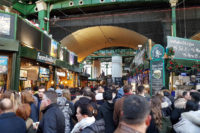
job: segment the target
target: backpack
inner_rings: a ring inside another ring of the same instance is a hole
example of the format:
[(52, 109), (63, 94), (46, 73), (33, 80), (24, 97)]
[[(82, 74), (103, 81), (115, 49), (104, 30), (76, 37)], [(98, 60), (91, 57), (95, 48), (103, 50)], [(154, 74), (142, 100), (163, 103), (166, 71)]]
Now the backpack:
[(71, 117), (73, 114), (72, 108), (70, 106), (70, 102), (66, 100), (65, 103), (66, 104), (57, 104), (59, 105), (59, 109), (63, 112), (65, 119), (65, 133), (70, 133), (71, 127), (71, 121), (70, 123)]

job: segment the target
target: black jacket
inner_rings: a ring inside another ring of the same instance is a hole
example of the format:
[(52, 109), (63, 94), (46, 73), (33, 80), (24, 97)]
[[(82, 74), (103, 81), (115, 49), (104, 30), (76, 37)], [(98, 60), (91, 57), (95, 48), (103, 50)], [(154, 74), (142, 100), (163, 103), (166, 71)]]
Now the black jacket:
[(22, 118), (18, 117), (12, 112), (8, 113), (4, 113), (0, 115), (0, 133), (26, 133), (26, 126), (25, 122)]
[(48, 106), (47, 106), (45, 110), (43, 112), (44, 115), (43, 116), (42, 120), (41, 120), (38, 128), (37, 133), (64, 133), (65, 131), (65, 118), (62, 112), (59, 108), (57, 104), (52, 104)]
[(105, 123), (103, 119), (99, 119), (101, 120), (94, 121), (96, 122), (91, 125), (83, 129), (84, 130), (80, 133), (105, 133)]
[(113, 122), (113, 118), (114, 104), (112, 103), (108, 103), (107, 101), (103, 103), (104, 104), (99, 107), (97, 119), (99, 119), (103, 118), (105, 122), (105, 133), (113, 133), (115, 129), (114, 120)]

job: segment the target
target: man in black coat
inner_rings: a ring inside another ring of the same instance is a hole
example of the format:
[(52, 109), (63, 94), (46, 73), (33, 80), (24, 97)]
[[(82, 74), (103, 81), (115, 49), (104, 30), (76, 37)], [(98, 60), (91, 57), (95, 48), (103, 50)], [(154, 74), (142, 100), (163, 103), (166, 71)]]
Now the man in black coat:
[(114, 121), (113, 120), (113, 116), (114, 106), (113, 101), (112, 103), (114, 97), (113, 94), (114, 94), (112, 90), (108, 90), (103, 93), (103, 97), (105, 101), (99, 108), (98, 113), (97, 119), (103, 119), (105, 122), (105, 133), (113, 133), (115, 129)]
[(3, 133), (26, 133), (26, 125), (24, 120), (17, 116), (15, 114), (13, 111), (13, 105), (10, 99), (4, 98), (6, 99), (1, 100), (0, 103), (0, 132)]
[(40, 122), (37, 132), (38, 133), (64, 133), (65, 131), (65, 119), (64, 115), (56, 103), (57, 103), (57, 94), (53, 91), (49, 91), (45, 92), (42, 99), (41, 108), (43, 113), (43, 117), (41, 121)]

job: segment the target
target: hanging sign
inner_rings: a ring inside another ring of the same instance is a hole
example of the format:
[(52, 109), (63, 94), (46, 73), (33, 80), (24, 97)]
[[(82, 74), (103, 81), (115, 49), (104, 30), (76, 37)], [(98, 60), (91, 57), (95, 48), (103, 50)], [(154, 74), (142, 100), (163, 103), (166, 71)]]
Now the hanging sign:
[(43, 62), (49, 64), (54, 64), (56, 60), (56, 59), (50, 56), (40, 52), (38, 52), (37, 55), (37, 60), (41, 62)]
[(26, 81), (27, 79), (27, 74), (28, 76), (27, 71), (28, 70), (25, 70), (21, 69), (20, 72), (20, 76), (19, 80), (20, 80)]
[(56, 72), (57, 76), (61, 77), (65, 77), (66, 76), (65, 72)]
[(164, 55), (164, 47), (162, 45), (156, 44), (158, 45), (154, 45), (151, 51), (151, 55), (152, 59), (150, 62), (150, 81), (151, 91), (151, 95), (157, 94), (155, 93), (160, 90), (164, 85), (165, 87), (165, 65), (163, 57)]
[(51, 40), (51, 51), (50, 55), (54, 57), (57, 57), (58, 44), (59, 43), (53, 40)]
[(200, 41), (193, 40), (181, 38), (168, 36), (167, 39), (167, 46), (168, 48), (172, 46), (175, 51), (174, 59), (187, 59), (200, 60)]
[(151, 55), (152, 59), (161, 59), (164, 55), (165, 51), (163, 46), (159, 44), (157, 44), (153, 46), (151, 51)]
[(6, 74), (8, 71), (8, 56), (0, 56), (0, 74)]
[(70, 51), (69, 58), (69, 64), (72, 65), (74, 64), (74, 54), (71, 52)]

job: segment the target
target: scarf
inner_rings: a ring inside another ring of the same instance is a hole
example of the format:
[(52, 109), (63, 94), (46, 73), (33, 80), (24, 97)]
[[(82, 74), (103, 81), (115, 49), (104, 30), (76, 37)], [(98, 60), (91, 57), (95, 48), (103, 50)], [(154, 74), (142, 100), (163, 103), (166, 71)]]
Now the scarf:
[(79, 133), (85, 128), (91, 125), (95, 122), (95, 118), (92, 116), (93, 117), (88, 117), (83, 119), (75, 125), (72, 131), (70, 132), (73, 133)]

